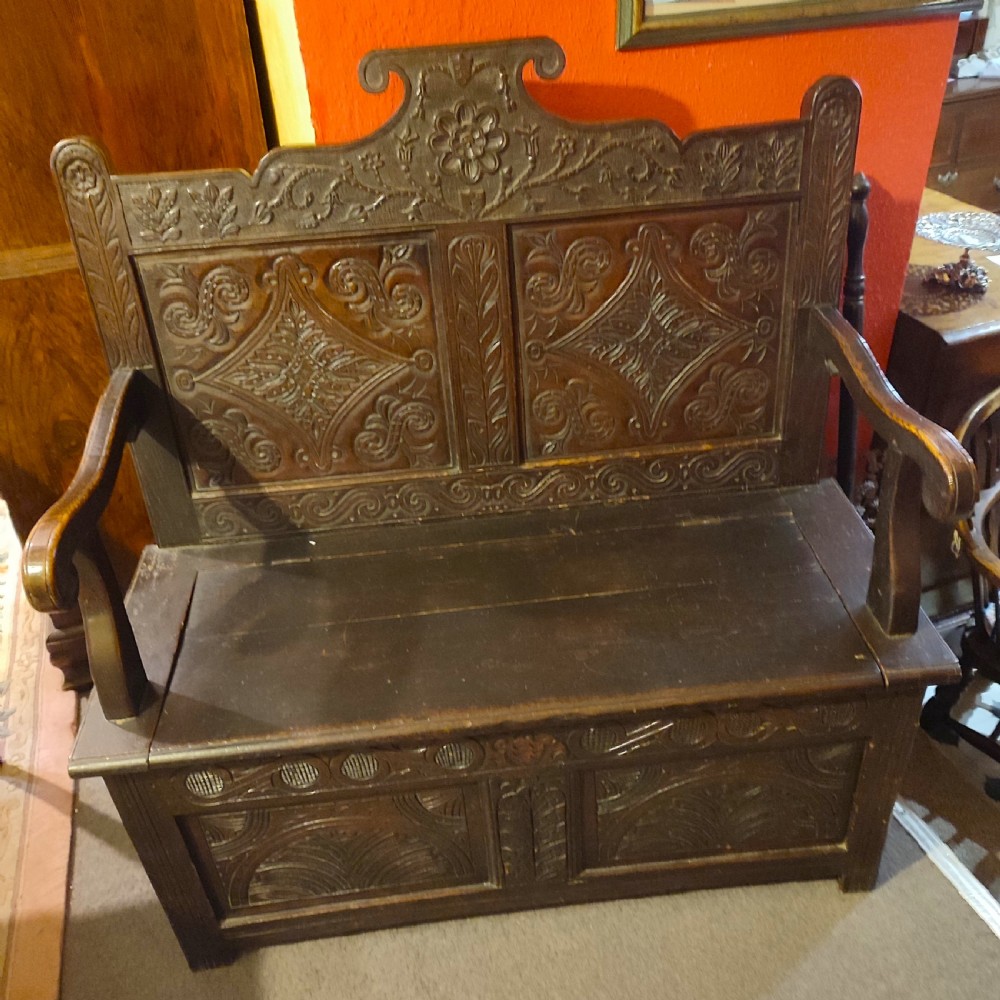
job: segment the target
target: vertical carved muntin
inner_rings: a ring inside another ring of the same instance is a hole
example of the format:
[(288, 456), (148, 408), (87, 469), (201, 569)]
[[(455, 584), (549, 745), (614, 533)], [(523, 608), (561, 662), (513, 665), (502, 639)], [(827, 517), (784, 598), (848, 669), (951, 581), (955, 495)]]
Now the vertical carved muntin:
[(447, 272), (451, 303), (450, 322), (457, 351), (460, 421), (463, 428), (467, 464), (474, 467), (516, 464), (517, 458), (517, 431), (513, 401), (513, 376), (511, 324), (506, 275), (505, 248), (501, 229), (466, 232), (450, 238), (447, 247)]
[(97, 143), (86, 139), (70, 139), (59, 143), (53, 151), (51, 162), (81, 268), (93, 307), (110, 367), (147, 367), (153, 364), (152, 350), (139, 295), (129, 263), (128, 235), (116, 185), (110, 175), (105, 154)]

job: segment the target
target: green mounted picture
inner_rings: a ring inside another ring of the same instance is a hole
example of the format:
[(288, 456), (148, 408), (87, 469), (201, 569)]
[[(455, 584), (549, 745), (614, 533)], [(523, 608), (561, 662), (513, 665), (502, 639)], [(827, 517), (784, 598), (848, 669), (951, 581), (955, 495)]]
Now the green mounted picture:
[(666, 46), (749, 35), (777, 34), (861, 23), (869, 21), (944, 15), (979, 10), (983, 0), (821, 0), (672, 0), (618, 0), (618, 49), (627, 49)]

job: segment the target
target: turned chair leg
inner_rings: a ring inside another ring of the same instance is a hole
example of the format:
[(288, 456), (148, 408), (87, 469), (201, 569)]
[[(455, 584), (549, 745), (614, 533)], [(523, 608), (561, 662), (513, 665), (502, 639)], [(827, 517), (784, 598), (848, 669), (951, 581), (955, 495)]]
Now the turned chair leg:
[(61, 671), (64, 675), (63, 690), (85, 690), (92, 686), (92, 682), (81, 613), (79, 605), (68, 611), (53, 613), (50, 617), (53, 627), (46, 639), (46, 645), (52, 666)]

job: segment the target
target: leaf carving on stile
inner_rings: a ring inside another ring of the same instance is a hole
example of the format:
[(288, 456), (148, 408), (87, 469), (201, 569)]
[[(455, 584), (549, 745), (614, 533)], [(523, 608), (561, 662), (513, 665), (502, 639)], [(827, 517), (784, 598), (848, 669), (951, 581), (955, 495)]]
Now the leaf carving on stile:
[(119, 217), (117, 205), (111, 197), (111, 180), (101, 152), (89, 142), (71, 141), (60, 145), (55, 156), (54, 169), (61, 182), (67, 213), (72, 225), (74, 241), (94, 307), (110, 367), (115, 368), (125, 365), (141, 367), (152, 363), (152, 351), (145, 324), (138, 305), (139, 299), (122, 241), (123, 226)]
[(836, 304), (839, 295), (843, 257), (845, 250), (855, 149), (854, 139), (860, 114), (860, 96), (856, 86), (849, 81), (835, 80), (820, 89), (811, 123), (815, 179), (806, 206), (803, 221), (803, 246), (799, 264), (800, 304)]
[(459, 236), (450, 243), (448, 253), (455, 307), (455, 322), (459, 345), (459, 362), (470, 459), (473, 465), (503, 464), (514, 461), (510, 405), (510, 388), (507, 380), (505, 355), (507, 348), (503, 340), (500, 295), (501, 272), (497, 239), (483, 234)]

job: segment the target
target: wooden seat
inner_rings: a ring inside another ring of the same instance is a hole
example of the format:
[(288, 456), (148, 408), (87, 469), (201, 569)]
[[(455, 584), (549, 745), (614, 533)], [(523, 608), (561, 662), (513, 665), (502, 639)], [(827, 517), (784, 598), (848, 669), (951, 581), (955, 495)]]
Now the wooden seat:
[[(81, 600), (99, 703), (86, 715), (70, 767), (77, 776), (103, 776), (192, 967), (215, 965), (259, 944), (415, 921), (740, 882), (836, 876), (848, 890), (871, 887), (924, 686), (954, 677), (955, 661), (919, 610), (919, 505), (948, 524), (968, 513), (976, 497), (973, 464), (954, 438), (902, 405), (837, 307), (861, 98), (851, 80), (823, 79), (805, 97), (800, 120), (696, 134), (682, 141), (655, 121), (590, 126), (556, 119), (535, 105), (520, 76), (529, 60), (543, 80), (559, 75), (563, 53), (549, 40), (375, 53), (361, 64), (362, 83), (379, 91), (396, 72), (407, 91), (399, 111), (377, 134), (351, 146), (271, 151), (256, 171), (116, 177), (90, 140), (61, 142), (52, 160), (112, 371), (73, 484), (28, 538), (23, 579), (34, 604), (47, 611)], [(875, 542), (835, 484), (820, 477), (829, 380), (836, 373), (889, 448)], [(123, 601), (98, 538), (98, 521), (130, 443), (156, 535)]]

